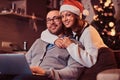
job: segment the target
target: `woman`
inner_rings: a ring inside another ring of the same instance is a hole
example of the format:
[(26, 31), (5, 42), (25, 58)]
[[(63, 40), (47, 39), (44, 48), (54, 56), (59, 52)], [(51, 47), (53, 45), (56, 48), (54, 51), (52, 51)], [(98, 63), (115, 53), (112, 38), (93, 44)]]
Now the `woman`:
[[(86, 67), (90, 67), (94, 65), (96, 63), (98, 54), (98, 49), (102, 47), (107, 47), (104, 43), (96, 29), (92, 26), (87, 23), (86, 21), (82, 20), (82, 16), (81, 15), (83, 11), (83, 7), (80, 2), (79, 2), (76, 0), (64, 0), (64, 1), (60, 8), (60, 13), (62, 21), (66, 28), (66, 30), (69, 29), (71, 29), (73, 33), (73, 37), (77, 35), (77, 39), (75, 39), (81, 43), (81, 45), (80, 45), (75, 41), (73, 41), (70, 37), (58, 38), (55, 37), (53, 41), (50, 40), (50, 43), (55, 43), (58, 47), (65, 48), (66, 48), (71, 56), (77, 61), (81, 64)], [(46, 31), (44, 31), (41, 35), (41, 36), (43, 40), (47, 39), (48, 41), (48, 39), (44, 37), (46, 36), (45, 35), (55, 36), (53, 35), (52, 35)]]

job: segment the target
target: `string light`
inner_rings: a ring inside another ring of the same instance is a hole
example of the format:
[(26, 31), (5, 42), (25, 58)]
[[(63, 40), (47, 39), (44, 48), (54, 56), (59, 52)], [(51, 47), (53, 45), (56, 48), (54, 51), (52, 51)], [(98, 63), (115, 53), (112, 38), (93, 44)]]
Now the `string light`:
[(111, 32), (111, 36), (115, 36), (116, 33), (115, 29), (112, 29)]
[(109, 27), (114, 27), (114, 22), (109, 22)]

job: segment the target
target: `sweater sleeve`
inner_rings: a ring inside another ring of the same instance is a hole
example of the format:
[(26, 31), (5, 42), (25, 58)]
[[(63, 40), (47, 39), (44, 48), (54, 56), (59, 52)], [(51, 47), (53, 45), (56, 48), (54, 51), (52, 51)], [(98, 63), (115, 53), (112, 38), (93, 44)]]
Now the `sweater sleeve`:
[(85, 29), (81, 36), (80, 41), (84, 47), (84, 49), (82, 48), (77, 44), (73, 43), (67, 47), (67, 49), (71, 56), (77, 61), (81, 64), (86, 67), (91, 67), (92, 66), (96, 63), (98, 54), (98, 49), (101, 47), (107, 47), (103, 42), (100, 36), (96, 30), (94, 29), (96, 28), (90, 27), (89, 27)]
[(31, 65), (32, 55), (34, 49), (36, 45), (37, 43), (38, 45), (38, 38), (32, 45), (28, 52), (25, 54), (26, 59), (29, 65)]
[(41, 39), (46, 42), (53, 44), (54, 44), (54, 42), (58, 37), (57, 36), (52, 34), (52, 32), (51, 34), (47, 28), (46, 30), (44, 30), (41, 34)]
[(58, 70), (57, 70), (53, 68), (52, 68), (46, 72), (49, 74), (47, 74), (48, 76), (49, 77), (53, 79), (54, 80), (77, 80), (78, 78), (81, 74), (84, 69), (84, 67), (73, 59), (73, 58), (70, 57), (68, 60), (68, 64), (65, 68)]

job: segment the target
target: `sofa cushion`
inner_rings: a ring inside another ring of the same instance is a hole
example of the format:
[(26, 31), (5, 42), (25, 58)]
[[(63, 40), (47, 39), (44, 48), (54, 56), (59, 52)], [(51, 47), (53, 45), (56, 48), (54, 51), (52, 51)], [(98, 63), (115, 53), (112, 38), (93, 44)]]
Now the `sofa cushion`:
[(120, 80), (120, 69), (107, 69), (109, 70), (105, 70), (101, 72), (97, 75), (97, 80)]
[(79, 80), (96, 80), (96, 77), (98, 73), (104, 70), (109, 69), (117, 68), (117, 66), (114, 54), (110, 48), (103, 47), (99, 49), (98, 52), (98, 58), (96, 64), (94, 65), (90, 68), (86, 68), (82, 75), (80, 76)]
[(115, 53), (115, 57), (119, 70), (120, 68), (120, 50), (113, 50), (113, 52)]

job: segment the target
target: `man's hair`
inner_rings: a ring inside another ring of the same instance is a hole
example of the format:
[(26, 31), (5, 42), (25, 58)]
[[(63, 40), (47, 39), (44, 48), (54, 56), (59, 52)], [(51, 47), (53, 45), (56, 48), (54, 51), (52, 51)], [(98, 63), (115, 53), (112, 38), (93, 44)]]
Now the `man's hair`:
[(47, 11), (49, 12), (54, 10), (58, 10), (59, 12), (59, 9), (53, 8)]

